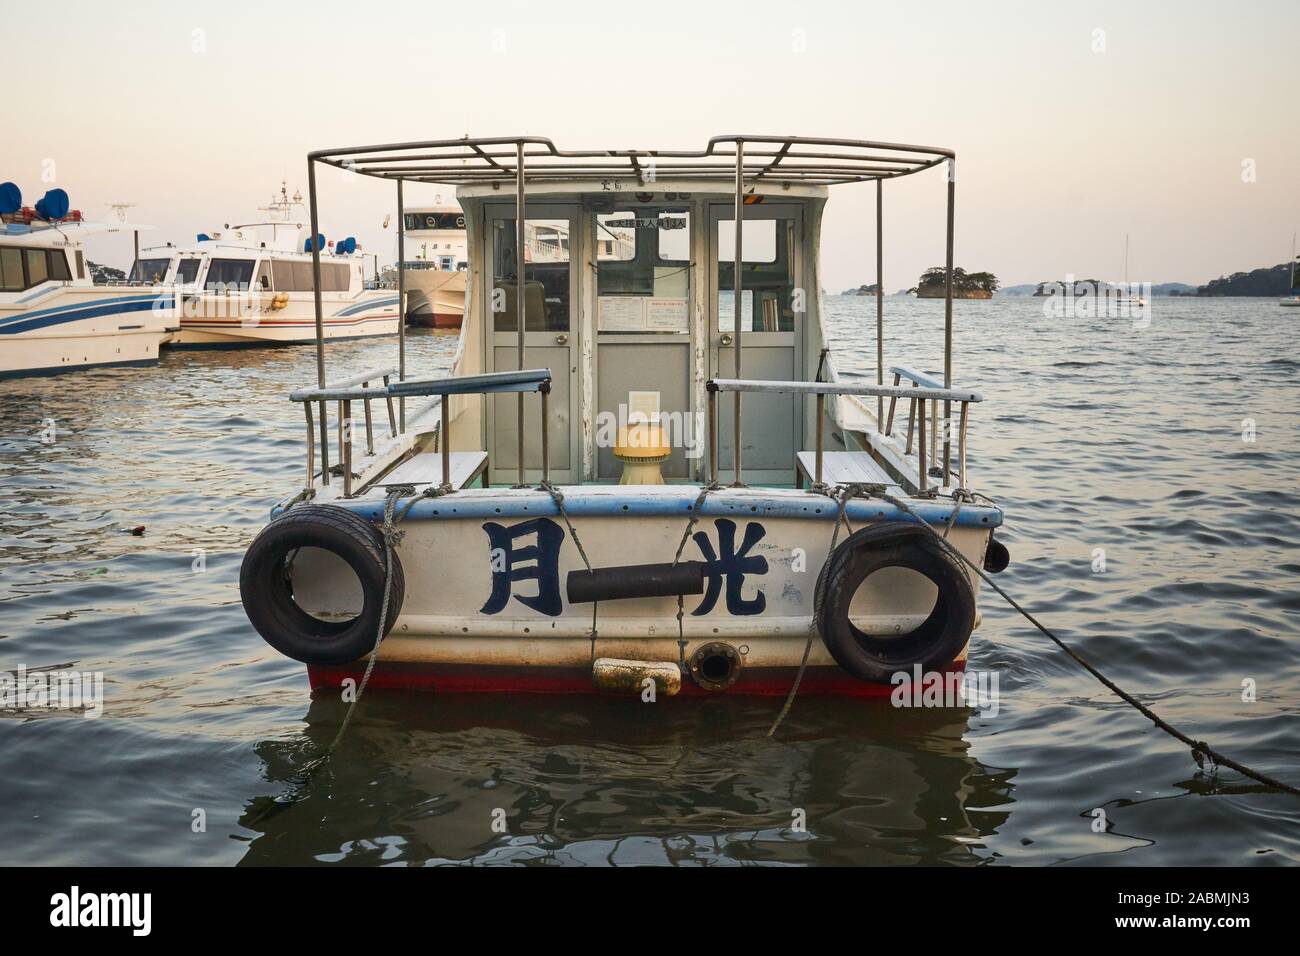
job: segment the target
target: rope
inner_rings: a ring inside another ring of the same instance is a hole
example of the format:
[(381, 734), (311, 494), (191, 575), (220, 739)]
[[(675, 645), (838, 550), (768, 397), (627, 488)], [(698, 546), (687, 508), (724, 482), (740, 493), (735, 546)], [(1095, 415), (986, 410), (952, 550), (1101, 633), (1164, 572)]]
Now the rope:
[(409, 495), (413, 497), (398, 520), (404, 519), (420, 496), (414, 496), (414, 486), (402, 485), (389, 489), (384, 506), (384, 519), (381, 533), (384, 543), (385, 571), (385, 581), (375, 642), (373, 646), (355, 696), (349, 706), (338, 732), (327, 751), (326, 756), (331, 755), (342, 740), (375, 667), (380, 647), (385, 637), (385, 624), (388, 612), (392, 582), (393, 548), (404, 536), (405, 532), (396, 529), (394, 516), (397, 499)]
[[(392, 583), (393, 549), (406, 533), (396, 529), (396, 524), (405, 519), (416, 502), (425, 497), (437, 497), (447, 491), (429, 486), (421, 495), (416, 495), (414, 485), (396, 485), (389, 489), (385, 500), (381, 533), (384, 545), (385, 581), (375, 640), (355, 696), (350, 703), (336, 735), (326, 749), (303, 768), (303, 783), (310, 781), (318, 770), (328, 762), (341, 743), (375, 667), (379, 650), (385, 636), (384, 628), (388, 613)], [(249, 825), (254, 825), (292, 805), (273, 802), (262, 812), (249, 820)], [(400, 514), (396, 514), (396, 504), (399, 499), (410, 495), (411, 500)]]
[[(814, 595), (814, 608), (810, 619), (807, 637), (800, 664), (793, 683), (780, 712), (767, 732), (766, 737), (772, 737), (780, 726), (790, 711), (805, 673), (811, 650), (815, 639), (820, 636), (818, 622), (820, 606), (822, 597), (820, 588), (816, 588)], [(826, 495), (836, 501), (838, 512), (833, 525), (833, 530), (827, 556), (823, 563), (823, 571), (835, 550), (841, 523), (847, 527), (846, 504), (848, 499), (859, 492), (860, 486), (854, 485), (843, 485), (837, 494), (827, 484), (813, 484), (810, 491)], [(818, 581), (822, 577), (819, 571)]]
[[(672, 564), (673, 568), (678, 565), (690, 536), (701, 515), (704, 502), (710, 492), (722, 487), (714, 481), (703, 486), (692, 507), (691, 513), (678, 546)], [(684, 597), (680, 592), (677, 596), (677, 612), (676, 616), (679, 634), (678, 642), (679, 652), (679, 669), (685, 671), (686, 667), (684, 655), (686, 643), (684, 635)]]
[(946, 532), (942, 536), (903, 501), (882, 491), (880, 497), (907, 514), (933, 535), (943, 548), (968, 566), (997, 593), (1041, 632), (1107, 688), (1150, 720), (1158, 728), (1188, 746), (1197, 765), (1203, 769), (1206, 756), (1212, 761), (1211, 772), (1216, 764), (1226, 766), (1271, 788), (1300, 796), (1300, 788), (1292, 786), (1231, 759), (1203, 741), (1196, 740), (1167, 722), (1148, 707), (1107, 677), (1081, 654), (1068, 645), (1003, 590), (987, 573), (953, 546), (946, 538)]
[[(593, 567), (589, 559), (564, 505), (564, 496), (560, 489), (548, 480), (543, 480), (536, 489), (546, 491), (551, 497), (556, 506), (579, 553), (588, 572), (594, 573)], [(599, 601), (593, 601), (592, 620), (590, 637), (591, 647), (591, 655), (593, 662), (595, 654), (595, 643), (598, 635), (597, 620)]]

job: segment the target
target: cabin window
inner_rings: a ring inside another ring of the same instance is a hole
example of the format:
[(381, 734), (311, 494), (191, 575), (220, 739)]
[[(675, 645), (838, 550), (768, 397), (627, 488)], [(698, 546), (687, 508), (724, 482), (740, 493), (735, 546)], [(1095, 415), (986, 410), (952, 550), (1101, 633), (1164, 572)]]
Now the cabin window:
[(192, 284), (196, 281), (201, 261), (199, 258), (183, 258), (179, 260), (177, 267), (177, 273), (175, 281), (181, 284)]
[(637, 246), (636, 213), (628, 210), (598, 214), (596, 220), (597, 262), (614, 261), (630, 261), (635, 259)]
[[(525, 225), (524, 271), (526, 331), (568, 331), (570, 324), (570, 248), (569, 221), (565, 219), (529, 219)], [(517, 331), (518, 262), (516, 224), (514, 219), (493, 220), (493, 294), (489, 306), (495, 313), (495, 331)]]
[(61, 281), (70, 281), (72, 277), (65, 252), (61, 249), (49, 250), (49, 256), (50, 278)]
[(598, 307), (597, 314), (598, 329), (602, 332), (666, 332), (685, 333), (689, 331), (689, 213), (683, 209), (634, 208), (598, 215), (596, 219)]
[[(286, 260), (276, 259), (271, 261), (271, 273), (275, 290), (287, 292), (309, 292), (313, 290), (313, 275), (312, 262), (308, 260)], [(350, 288), (348, 266), (344, 264), (321, 262), (322, 291), (346, 291)]]
[[(798, 243), (797, 220), (790, 218), (746, 220), (743, 225), (741, 331), (768, 332), (793, 332), (795, 327), (794, 305), (795, 287), (794, 258)], [(733, 219), (718, 222), (717, 242), (718, 256), (718, 319), (720, 331), (734, 331), (735, 224)]]
[(0, 283), (4, 291), (21, 291), (26, 288), (22, 259), (22, 250), (15, 248), (2, 248), (0, 252)]
[(321, 263), (322, 291), (335, 291), (346, 292), (349, 287), (348, 265), (333, 263)]
[(77, 250), (75, 254), (76, 258), (76, 271), (78, 279), (85, 279), (85, 272), (84, 257), (81, 250)]
[(215, 291), (246, 289), (250, 287), (254, 264), (252, 260), (215, 258), (210, 260), (204, 286), (206, 290)]
[(447, 229), (461, 230), (465, 229), (465, 219), (462, 213), (445, 212), (443, 213), (405, 213), (404, 218), (404, 225), (406, 230), (424, 230)]
[(156, 282), (161, 282), (167, 273), (170, 260), (166, 258), (150, 258), (152, 259), (137, 260), (133, 266), (130, 275), (131, 281)]
[(49, 276), (48, 267), (47, 250), (41, 249), (28, 249), (23, 251), (26, 261), (28, 276), (28, 286), (34, 286), (47, 280)]

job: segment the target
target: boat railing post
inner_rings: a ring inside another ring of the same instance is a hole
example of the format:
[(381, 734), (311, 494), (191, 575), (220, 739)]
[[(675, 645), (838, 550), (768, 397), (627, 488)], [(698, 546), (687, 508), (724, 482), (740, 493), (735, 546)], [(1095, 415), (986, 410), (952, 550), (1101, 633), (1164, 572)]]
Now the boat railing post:
[(929, 457), (932, 462), (938, 462), (938, 414), (939, 410), (937, 401), (931, 400), (930, 404), (931, 414), (930, 444)]
[(719, 478), (718, 392), (716, 384), (711, 381), (707, 383), (708, 403), (710, 462), (710, 485), (717, 485)]
[[(374, 456), (374, 450), (373, 421), (370, 399), (367, 395), (363, 400), (364, 417), (366, 433), (366, 447), (368, 456)], [(368, 388), (369, 382), (368, 380), (362, 383), (363, 388)]]
[[(952, 355), (953, 333), (952, 303), (953, 297), (953, 263), (955, 196), (955, 156), (948, 159), (946, 263), (944, 383), (946, 389), (952, 389)], [(950, 474), (951, 428), (951, 400), (943, 400), (944, 433), (943, 438), (943, 473), (946, 486)]]
[(970, 484), (967, 469), (967, 435), (969, 402), (962, 401), (960, 409), (958, 448), (958, 454), (961, 486), (966, 489), (970, 489)]
[[(877, 310), (876, 337), (876, 357), (877, 385), (883, 385), (884, 378), (883, 353), (883, 181), (879, 177), (876, 181), (877, 187), (876, 206), (877, 218), (876, 241)], [(883, 397), (877, 396), (877, 429), (880, 433), (883, 407)], [(890, 421), (892, 425), (894, 399), (890, 400)]]
[(928, 484), (926, 449), (926, 426), (925, 399), (920, 399), (919, 413), (917, 417), (918, 425), (918, 440), (917, 444), (918, 454), (918, 475), (919, 479), (918, 492), (923, 493), (927, 492)]
[[(522, 371), (525, 367), (526, 344), (525, 245), (526, 241), (525, 154), (524, 141), (516, 142), (516, 293), (517, 345), (517, 368)], [(517, 398), (517, 425), (518, 483), (521, 487), (525, 482), (525, 426), (524, 419), (525, 395), (521, 390)]]
[(343, 496), (349, 499), (352, 495), (352, 452), (351, 429), (351, 402), (345, 399), (340, 402), (340, 443), (343, 474)]
[(825, 412), (825, 397), (824, 393), (817, 393), (816, 398), (816, 441), (814, 482), (818, 486), (822, 485), (823, 479), (824, 416)]
[(541, 414), (542, 470), (542, 479), (544, 483), (549, 482), (549, 396), (552, 383), (548, 380), (539, 385)]
[[(888, 436), (892, 434), (892, 426), (894, 418), (897, 399), (896, 394), (890, 397), (889, 411), (884, 430), (884, 434)], [(892, 385), (896, 388), (899, 386), (901, 378), (899, 374), (895, 372)]]
[(441, 454), (442, 476), (441, 490), (447, 492), (451, 490), (449, 423), (450, 419), (449, 408), (449, 395), (441, 395), (440, 412), (439, 442)]
[[(314, 161), (309, 157), (308, 166), (309, 208), (311, 231), (310, 243), (312, 255), (314, 312), (316, 333), (317, 359), (317, 384), (319, 388), (325, 388), (325, 371), (320, 259), (319, 224)], [(319, 405), (322, 481), (324, 486), (330, 485), (330, 475), (328, 451), (328, 430), (327, 403), (323, 398)]]
[[(386, 395), (385, 399), (386, 403), (390, 427), (390, 436), (395, 438), (398, 432), (393, 399), (391, 395)], [(386, 374), (382, 380), (386, 390), (390, 383), (390, 376)]]
[[(917, 413), (917, 400), (914, 398), (909, 400), (909, 412), (906, 443), (905, 450), (905, 454), (910, 454), (913, 447), (913, 443), (916, 413)], [(918, 387), (916, 383), (913, 383), (913, 388)]]
[[(406, 377), (405, 327), (406, 307), (404, 243), (404, 233), (405, 229), (404, 212), (403, 179), (399, 177), (397, 181), (397, 234), (398, 274), (398, 338), (399, 360), (398, 373), (399, 381), (404, 381)], [(400, 431), (404, 434), (406, 430), (406, 401), (404, 396), (398, 400), (399, 409)]]
[[(744, 145), (741, 139), (736, 140), (735, 193), (734, 208), (735, 232), (733, 302), (734, 352), (735, 378), (743, 379), (742, 366), (742, 319), (743, 207), (743, 175)], [(742, 486), (742, 391), (738, 387), (734, 396), (734, 431), (733, 446), (735, 486)]]
[(310, 497), (314, 484), (315, 433), (312, 412), (312, 406), (310, 402), (303, 402), (307, 429), (307, 459), (305, 493)]

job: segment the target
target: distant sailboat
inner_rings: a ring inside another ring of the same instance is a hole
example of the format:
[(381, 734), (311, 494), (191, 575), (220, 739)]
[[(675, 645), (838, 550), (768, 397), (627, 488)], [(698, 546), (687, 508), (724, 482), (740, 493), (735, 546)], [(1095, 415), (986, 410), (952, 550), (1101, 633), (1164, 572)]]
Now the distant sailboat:
[(1126, 233), (1125, 242), (1124, 265), (1124, 280), (1121, 293), (1114, 297), (1117, 304), (1138, 308), (1144, 307), (1146, 303), (1142, 295), (1135, 295), (1132, 291), (1129, 281), (1129, 235)]
[(1293, 240), (1291, 254), (1291, 263), (1290, 296), (1279, 300), (1279, 306), (1300, 307), (1300, 289), (1297, 288), (1296, 281), (1296, 265), (1297, 261), (1296, 248), (1296, 234), (1293, 232)]

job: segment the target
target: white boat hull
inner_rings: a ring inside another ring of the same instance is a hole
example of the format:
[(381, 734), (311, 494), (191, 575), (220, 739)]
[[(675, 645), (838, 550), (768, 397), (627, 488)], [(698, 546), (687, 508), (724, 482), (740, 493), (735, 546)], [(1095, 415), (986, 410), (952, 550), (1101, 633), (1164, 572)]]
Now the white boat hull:
[[(239, 298), (204, 292), (186, 299), (180, 309), (179, 330), (165, 343), (171, 346), (194, 347), (272, 346), (315, 343), (316, 337), (314, 301), (310, 294), (290, 294), (287, 303), (275, 308), (276, 296), (268, 294), (257, 295), (241, 303)], [(323, 296), (323, 332), (326, 340), (344, 340), (397, 334), (398, 328), (398, 296), (392, 290), (367, 290), (355, 297)]]
[[(607, 601), (594, 605), (569, 603), (565, 581), (586, 566), (549, 495), (534, 489), (468, 489), (449, 498), (420, 500), (400, 526), (404, 534), (395, 550), (407, 583), (401, 612), (380, 651), (377, 685), (421, 687), (444, 691), (591, 691), (593, 662), (599, 658), (686, 662), (704, 645), (722, 643), (734, 649), (741, 663), (735, 693), (784, 694), (804, 657), (819, 571), (828, 554), (835, 505), (823, 495), (790, 489), (717, 490), (711, 494), (683, 552), (682, 561), (705, 561), (706, 593), (684, 597), (680, 630), (676, 598), (660, 597)], [(580, 486), (563, 488), (568, 511), (593, 567), (672, 562), (684, 532), (696, 488), (679, 486)], [(935, 603), (935, 585), (909, 568), (886, 568), (867, 578), (853, 598), (850, 620), (864, 633), (885, 636), (908, 633), (925, 620)], [(364, 599), (355, 575), (335, 556), (306, 547), (293, 559), (294, 602), (317, 618), (343, 621), (359, 614)], [(860, 682), (839, 667), (820, 639), (814, 639), (808, 665), (806, 691), (858, 695), (888, 694), (894, 686)], [(982, 563), (998, 511), (965, 507), (948, 538), (972, 562)], [(313, 686), (331, 685), (359, 674), (358, 664), (308, 667)], [(892, 508), (881, 501), (854, 500), (846, 512), (855, 529)], [(382, 516), (382, 498), (333, 502), (372, 519)], [(951, 502), (916, 502), (934, 523), (951, 513)], [(500, 550), (515, 551), (503, 568)], [(964, 649), (950, 668), (964, 668)], [(979, 577), (968, 573), (977, 594)]]
[(156, 363), (171, 311), (156, 309), (158, 295), (135, 287), (62, 287), (26, 308), (0, 304), (0, 378), (53, 374), (87, 368), (107, 366), (146, 365)]
[(459, 328), (463, 320), (467, 270), (406, 269), (405, 276), (407, 295), (407, 320), (410, 324), (438, 328)]

